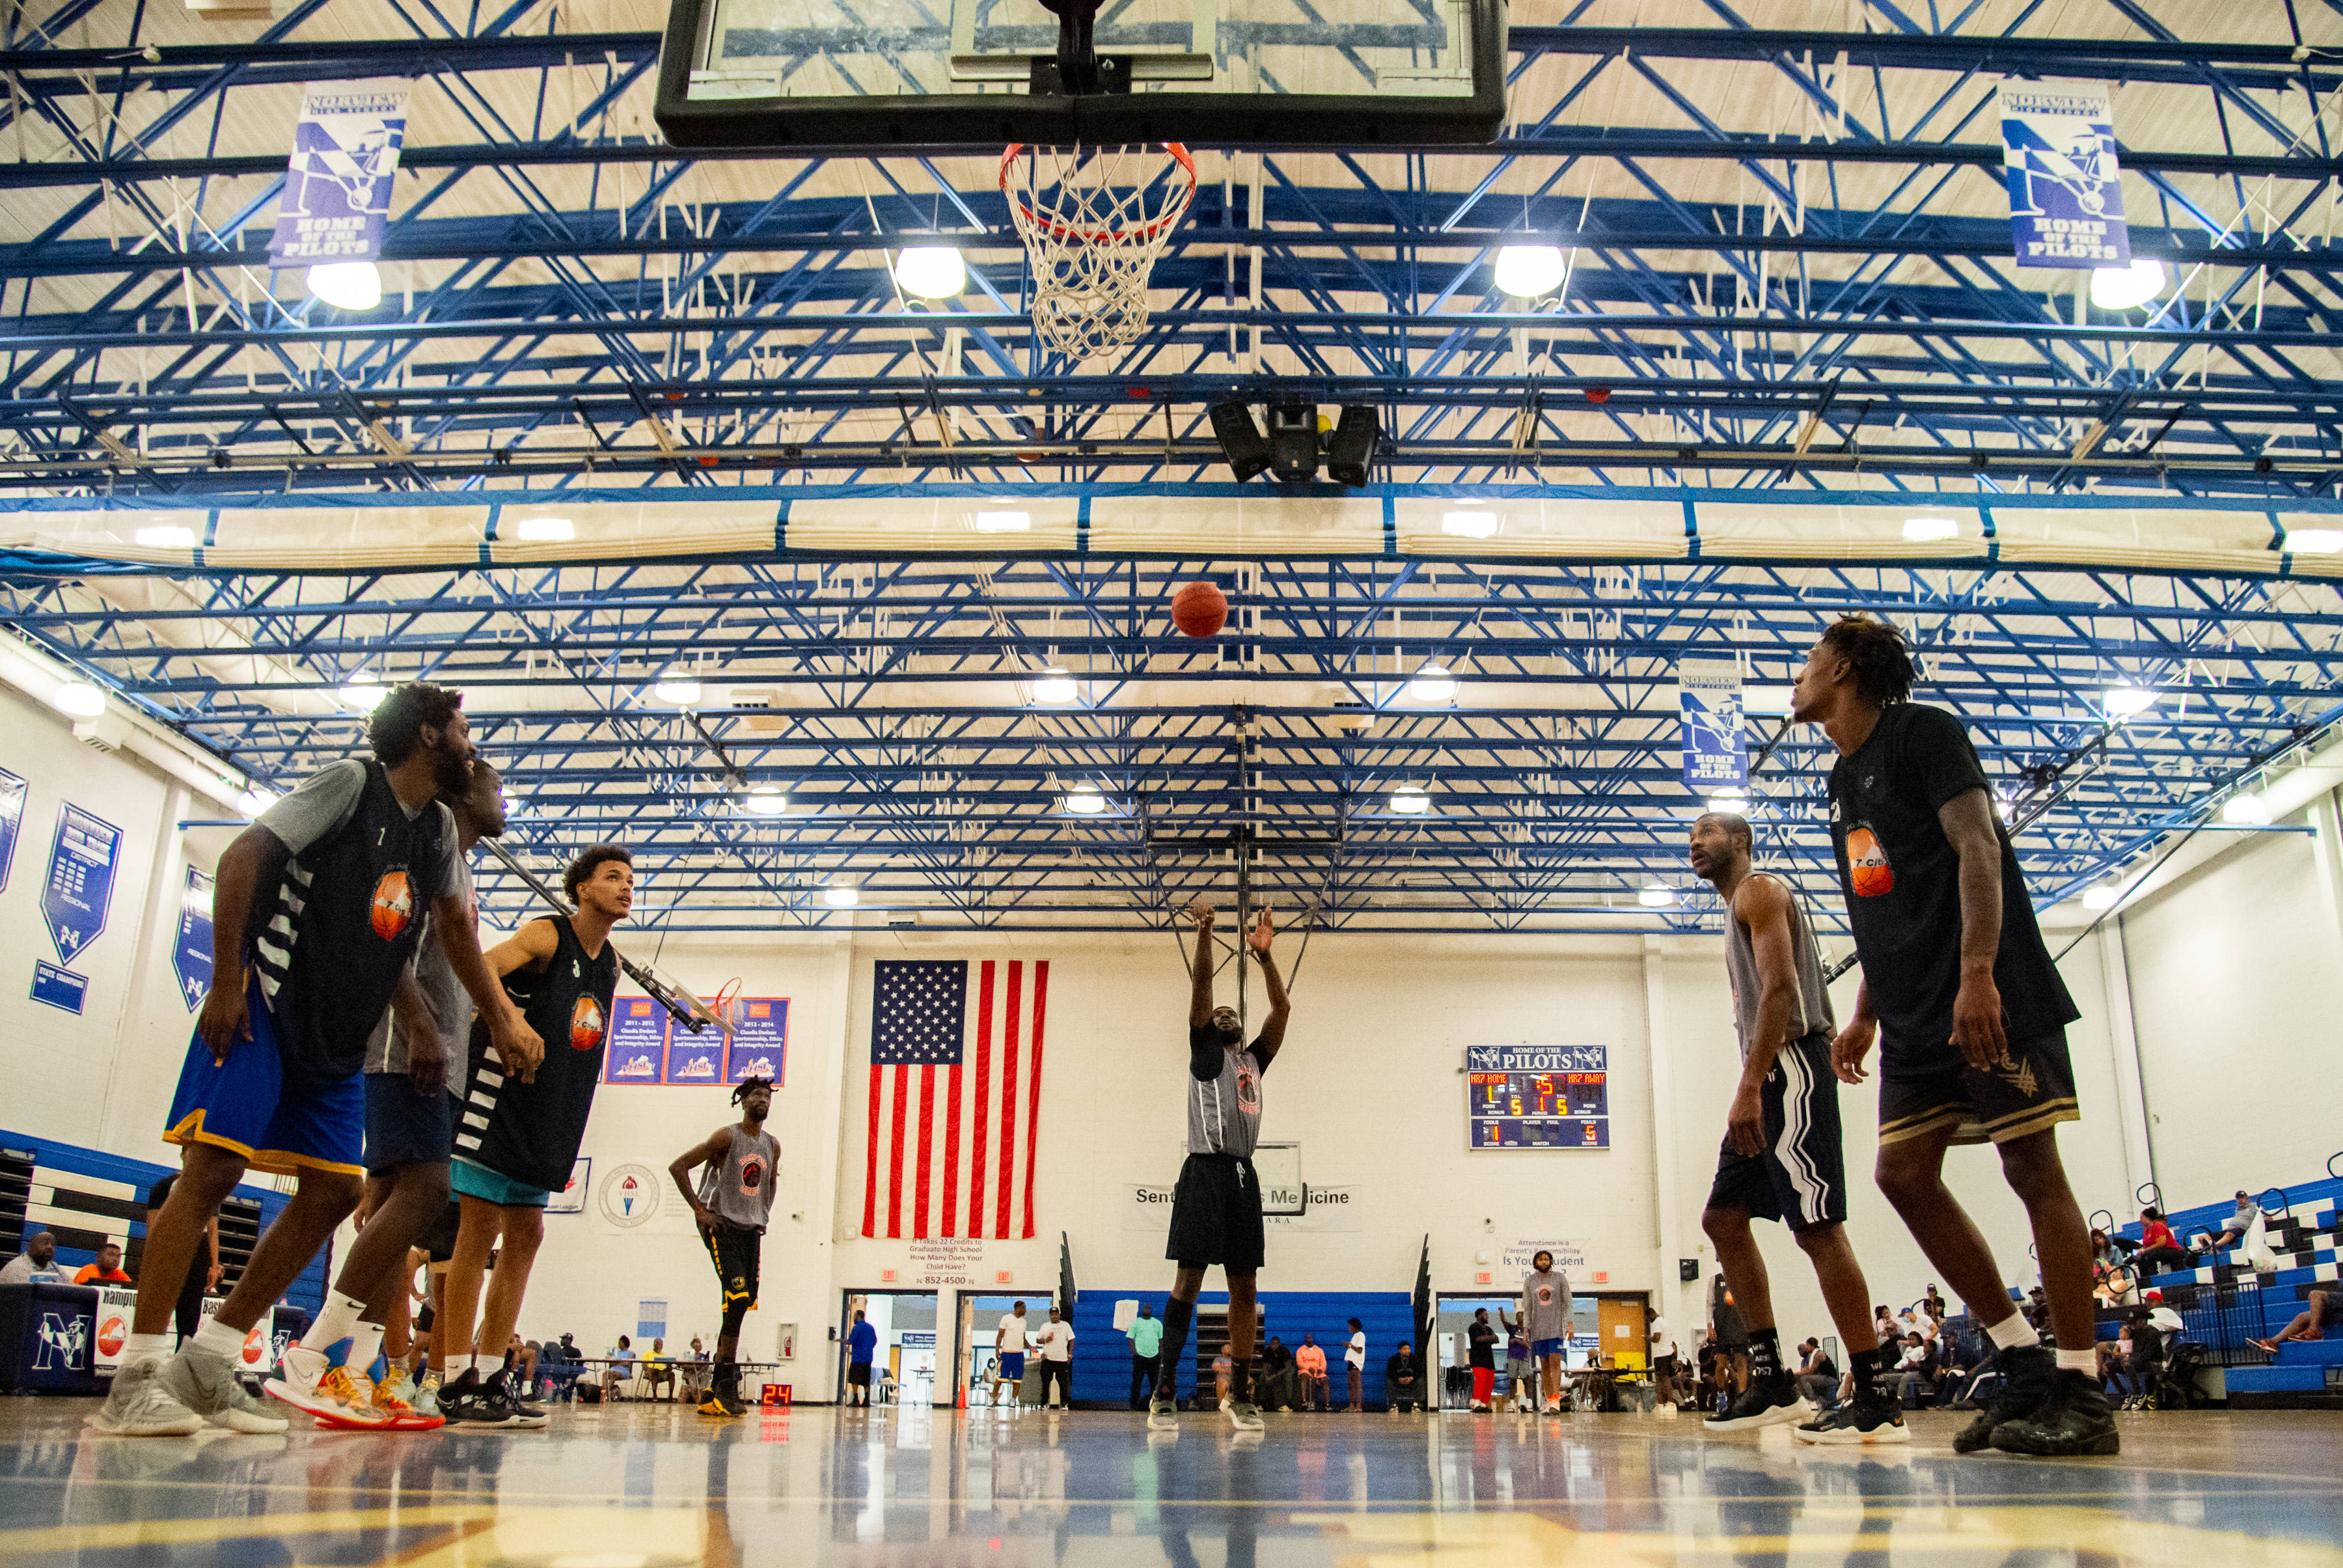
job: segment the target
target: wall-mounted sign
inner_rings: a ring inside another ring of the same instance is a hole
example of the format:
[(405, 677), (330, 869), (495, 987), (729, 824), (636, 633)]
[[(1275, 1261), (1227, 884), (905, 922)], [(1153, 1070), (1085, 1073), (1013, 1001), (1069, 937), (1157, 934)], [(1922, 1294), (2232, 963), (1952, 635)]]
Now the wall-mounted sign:
[(783, 1084), (789, 1000), (782, 998), (737, 998), (729, 1008), (732, 1033), (726, 1049), (724, 1081), (734, 1085), (752, 1076), (770, 1080), (777, 1088)]
[(120, 829), (67, 802), (61, 807), (42, 900), (43, 915), (60, 960), (69, 963), (105, 930), (122, 839)]
[(612, 1020), (607, 1040), (604, 1081), (609, 1083), (657, 1084), (663, 1081), (669, 1016), (662, 1006), (647, 997), (620, 994), (614, 998)]
[(88, 981), (85, 977), (36, 959), (30, 995), (32, 1000), (77, 1015), (83, 1012), (85, 1004)]
[(186, 868), (174, 952), (174, 966), (188, 1009), (196, 1010), (209, 989), (214, 971), (213, 879), (193, 865)]
[(1597, 1045), (1573, 1046), (1473, 1047), (1467, 1049), (1469, 1149), (1608, 1149), (1607, 1048)]

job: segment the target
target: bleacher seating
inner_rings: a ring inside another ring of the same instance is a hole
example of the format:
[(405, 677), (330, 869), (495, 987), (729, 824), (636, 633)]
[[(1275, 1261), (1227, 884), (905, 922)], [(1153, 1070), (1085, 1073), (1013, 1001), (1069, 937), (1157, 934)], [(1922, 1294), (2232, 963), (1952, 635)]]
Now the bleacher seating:
[[(2284, 1214), (2267, 1221), (2266, 1238), (2279, 1264), (2275, 1271), (2258, 1273), (2237, 1246), (2200, 1257), (2194, 1267), (2158, 1273), (2143, 1282), (2143, 1289), (2160, 1289), (2187, 1325), (2187, 1337), (2206, 1345), (2220, 1362), (2261, 1361), (2244, 1341), (2273, 1337), (2302, 1311), (2313, 1282), (2338, 1280), (2338, 1226), (2343, 1226), (2343, 1179), (2324, 1178), (2286, 1188)], [(2324, 1393), (2343, 1387), (2343, 1332), (2331, 1332), (2324, 1341), (2285, 1344), (2269, 1364), (2230, 1364), (2225, 1371), (2226, 1386), (2231, 1393)], [(2233, 1197), (2208, 1204), (2167, 1211), (2167, 1221), (2183, 1241), (2201, 1231), (2216, 1234), (2234, 1206)], [(2137, 1243), (2141, 1229), (2137, 1220), (2116, 1232)]]
[[(1368, 1356), (1362, 1381), (1363, 1402), (1374, 1407), (1383, 1403), (1383, 1366), (1400, 1341), (1415, 1339), (1413, 1298), (1405, 1292), (1262, 1292), (1257, 1299), (1263, 1312), (1262, 1345), (1272, 1333), (1291, 1347), (1299, 1345), (1303, 1332), (1313, 1332), (1328, 1357), (1331, 1392), (1338, 1405), (1347, 1397), (1341, 1357), (1350, 1332), (1346, 1320), (1359, 1317), (1368, 1339)], [(1112, 1322), (1115, 1302), (1127, 1300), (1149, 1302), (1159, 1318), (1165, 1312), (1167, 1290), (1118, 1290), (1083, 1286), (1072, 1316), (1076, 1335), (1071, 1388), (1076, 1403), (1126, 1408), (1131, 1378), (1127, 1341)], [(1181, 1371), (1179, 1392), (1183, 1402), (1195, 1392), (1195, 1339), (1192, 1335)], [(1199, 1296), (1199, 1308), (1226, 1308), (1227, 1294), (1207, 1291)]]

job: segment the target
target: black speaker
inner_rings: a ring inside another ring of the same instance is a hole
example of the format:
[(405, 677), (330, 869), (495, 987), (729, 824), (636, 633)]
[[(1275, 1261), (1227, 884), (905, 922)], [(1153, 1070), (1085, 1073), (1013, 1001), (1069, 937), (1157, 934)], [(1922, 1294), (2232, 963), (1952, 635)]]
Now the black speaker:
[(1679, 1260), (1679, 1274), (1681, 1282), (1697, 1282), (1700, 1277), (1700, 1264), (1697, 1258), (1684, 1258)]
[(1269, 469), (1272, 460), (1271, 448), (1253, 417), (1249, 405), (1234, 400), (1212, 406), (1209, 411), (1215, 436), (1238, 483), (1242, 483)]
[(1279, 480), (1289, 482), (1302, 482), (1315, 477), (1320, 452), (1316, 406), (1303, 403), (1272, 404), (1269, 408), (1270, 439), (1272, 472)]
[(1354, 405), (1343, 407), (1336, 427), (1326, 439), (1326, 466), (1329, 477), (1336, 482), (1350, 487), (1365, 487), (1379, 445), (1379, 418), (1372, 406)]

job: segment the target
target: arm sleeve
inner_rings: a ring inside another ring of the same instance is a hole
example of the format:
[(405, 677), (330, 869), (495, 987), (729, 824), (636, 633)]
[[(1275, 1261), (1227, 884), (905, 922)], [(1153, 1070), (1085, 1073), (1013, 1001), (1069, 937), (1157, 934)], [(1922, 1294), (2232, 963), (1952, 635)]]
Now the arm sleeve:
[(1933, 810), (1973, 789), (1988, 789), (1987, 780), (1970, 739), (1954, 716), (1934, 708), (1916, 707), (1906, 724), (1901, 745), (1901, 761), (1913, 788)]
[(307, 848), (337, 830), (353, 815), (363, 790), (366, 765), (353, 759), (345, 759), (314, 773), (290, 793), (264, 811), (256, 822), (268, 829), (297, 856)]
[(1217, 1032), (1209, 1025), (1191, 1027), (1191, 1074), (1195, 1081), (1209, 1082), (1219, 1077), (1223, 1050)]

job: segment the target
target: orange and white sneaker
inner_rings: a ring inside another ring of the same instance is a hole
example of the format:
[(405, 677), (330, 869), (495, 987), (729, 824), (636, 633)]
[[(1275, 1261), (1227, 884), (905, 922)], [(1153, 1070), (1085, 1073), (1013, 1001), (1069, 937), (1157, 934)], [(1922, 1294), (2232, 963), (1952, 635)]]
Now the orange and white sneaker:
[(346, 1429), (381, 1430), (391, 1424), (389, 1415), (376, 1409), (374, 1386), (364, 1375), (328, 1362), (324, 1352), (296, 1344), (287, 1347), (280, 1359), (278, 1372), (263, 1385), (266, 1394), (309, 1413), (326, 1425)]
[(387, 1416), (387, 1426), (395, 1431), (430, 1431), (444, 1425), (444, 1419), (436, 1413), (424, 1412), (411, 1402), (412, 1386), (404, 1367), (396, 1367), (385, 1380), (373, 1385), (372, 1407), (375, 1412)]

